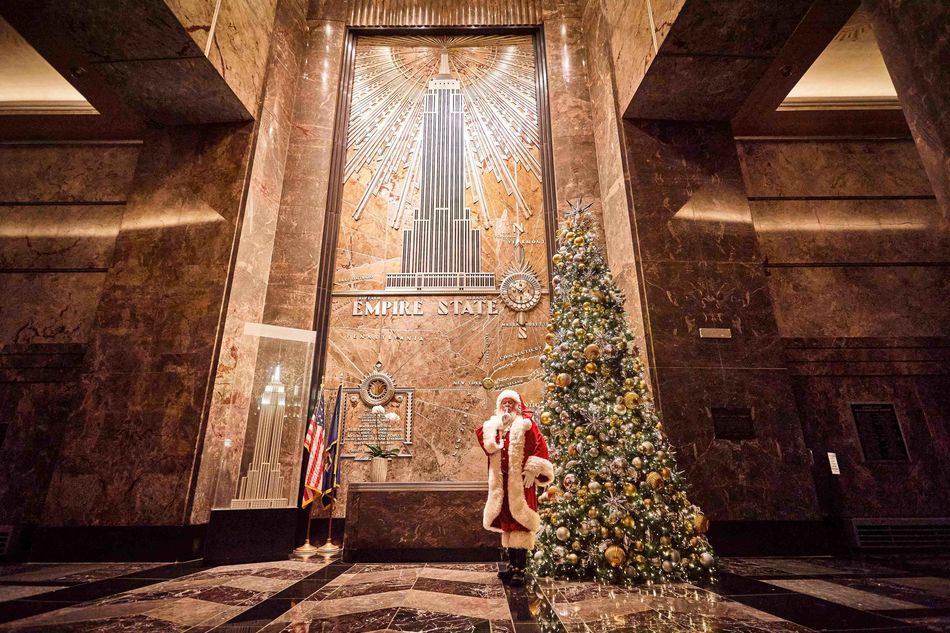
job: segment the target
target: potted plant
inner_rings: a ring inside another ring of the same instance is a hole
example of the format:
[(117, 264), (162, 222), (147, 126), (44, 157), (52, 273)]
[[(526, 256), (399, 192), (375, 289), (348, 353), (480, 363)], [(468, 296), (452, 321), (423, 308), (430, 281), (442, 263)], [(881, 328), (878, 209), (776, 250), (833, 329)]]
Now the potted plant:
[(372, 410), (374, 417), (374, 423), (376, 440), (376, 444), (365, 444), (366, 448), (371, 458), (369, 478), (371, 482), (382, 482), (386, 481), (388, 474), (388, 466), (389, 460), (398, 455), (398, 450), (389, 448), (384, 448), (380, 442), (379, 427), (380, 416), (384, 416), (391, 423), (395, 422), (399, 420), (399, 416), (393, 412), (386, 413), (384, 408), (380, 405), (375, 405)]

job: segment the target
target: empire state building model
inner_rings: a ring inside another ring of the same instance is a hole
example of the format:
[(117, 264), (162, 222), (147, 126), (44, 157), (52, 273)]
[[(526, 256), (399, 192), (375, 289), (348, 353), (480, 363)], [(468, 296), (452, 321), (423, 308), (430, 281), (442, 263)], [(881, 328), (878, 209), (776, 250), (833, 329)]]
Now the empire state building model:
[(495, 288), (495, 274), (480, 272), (480, 232), (471, 228), (471, 210), (464, 207), (464, 124), (463, 101), (460, 83), (449, 71), (447, 52), (442, 51), (439, 74), (429, 81), (424, 99), (422, 146), (422, 167), (419, 209), (415, 210), (412, 228), (404, 231), (401, 272), (387, 274), (386, 290), (403, 290), (449, 289), (454, 290), (486, 290)]

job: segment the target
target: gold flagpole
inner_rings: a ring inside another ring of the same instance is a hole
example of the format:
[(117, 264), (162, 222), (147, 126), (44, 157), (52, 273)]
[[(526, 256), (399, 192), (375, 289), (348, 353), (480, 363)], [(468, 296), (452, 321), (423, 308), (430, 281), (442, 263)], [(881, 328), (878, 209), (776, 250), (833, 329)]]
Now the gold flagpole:
[[(308, 508), (308, 516), (305, 543), (293, 550), (294, 556), (305, 558), (310, 557), (318, 553), (319, 549), (310, 543), (310, 538), (313, 509), (313, 502), (311, 501)], [(318, 392), (322, 398), (324, 384), (325, 383), (322, 383)], [(306, 495), (306, 480), (304, 482), (304, 490)], [(309, 419), (306, 426), (309, 430)], [(312, 452), (313, 448), (312, 445), (310, 451)], [(306, 478), (306, 471), (304, 477)]]
[[(327, 540), (317, 551), (321, 556), (331, 556), (339, 552), (343, 547), (332, 543), (332, 533), (333, 511), (335, 507), (336, 492), (335, 490), (329, 508)], [(337, 420), (336, 436), (336, 449), (334, 454), (333, 475), (332, 479), (333, 483), (333, 489), (336, 489), (336, 483), (338, 471), (341, 443), (342, 407), (339, 411), (340, 416)], [(338, 391), (339, 398), (343, 398), (342, 389), (342, 378), (340, 388)], [(337, 404), (335, 401), (334, 408), (336, 410)]]

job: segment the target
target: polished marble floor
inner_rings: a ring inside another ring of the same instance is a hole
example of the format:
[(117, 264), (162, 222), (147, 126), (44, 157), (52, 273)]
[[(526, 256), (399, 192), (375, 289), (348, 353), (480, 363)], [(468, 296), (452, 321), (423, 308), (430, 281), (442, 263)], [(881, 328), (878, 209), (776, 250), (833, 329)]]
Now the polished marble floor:
[(495, 576), (495, 563), (349, 564), (336, 560), (289, 561), (208, 567), (197, 561), (174, 564), (152, 563), (44, 564), (0, 565), (0, 632), (209, 632), (371, 633), (392, 631), (513, 633), (562, 632), (596, 632), (600, 633), (714, 631), (746, 633), (786, 633), (815, 631), (901, 633), (950, 630), (950, 557), (862, 561), (827, 558), (725, 558), (717, 582), (703, 585), (684, 584), (626, 589), (586, 583), (539, 581), (524, 589), (505, 588)]

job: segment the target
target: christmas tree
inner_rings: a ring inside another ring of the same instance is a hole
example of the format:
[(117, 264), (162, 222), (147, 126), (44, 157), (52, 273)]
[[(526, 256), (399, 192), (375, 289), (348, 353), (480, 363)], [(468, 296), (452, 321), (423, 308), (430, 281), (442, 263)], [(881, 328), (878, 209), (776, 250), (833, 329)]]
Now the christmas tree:
[(558, 232), (559, 250), (555, 253), (551, 321), (542, 360), (547, 385), (540, 418), (557, 476), (540, 501), (541, 527), (531, 569), (537, 575), (565, 579), (588, 579), (617, 584), (682, 581), (708, 578), (714, 573), (715, 559), (705, 535), (709, 520), (687, 499), (685, 475), (677, 469), (675, 456), (650, 397), (634, 337), (624, 320), (623, 293), (616, 287), (595, 239), (595, 226), (589, 208), (576, 205), (568, 212), (565, 224)]

